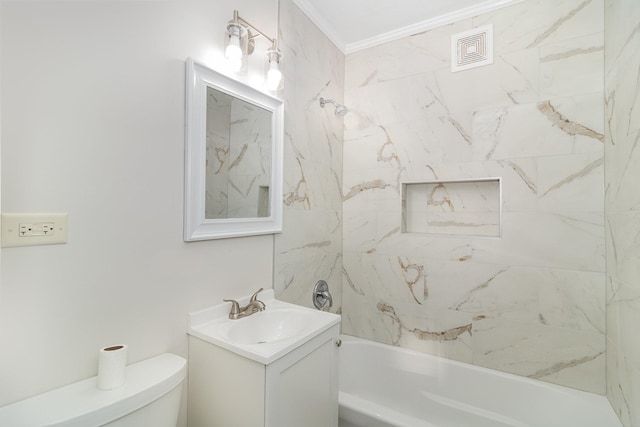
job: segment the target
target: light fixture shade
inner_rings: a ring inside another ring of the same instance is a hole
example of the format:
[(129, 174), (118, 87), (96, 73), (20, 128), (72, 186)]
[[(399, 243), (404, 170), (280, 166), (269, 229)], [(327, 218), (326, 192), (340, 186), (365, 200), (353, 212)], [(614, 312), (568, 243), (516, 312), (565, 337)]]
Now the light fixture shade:
[(241, 70), (243, 65), (246, 48), (247, 37), (246, 36), (247, 30), (241, 25), (232, 21), (227, 25), (227, 29), (225, 49), (225, 57), (229, 65), (230, 71), (237, 72)]
[(280, 62), (282, 55), (276, 46), (274, 41), (274, 45), (266, 52), (265, 59), (265, 86), (267, 90), (274, 91), (281, 91), (284, 87), (284, 80), (282, 71), (280, 68)]

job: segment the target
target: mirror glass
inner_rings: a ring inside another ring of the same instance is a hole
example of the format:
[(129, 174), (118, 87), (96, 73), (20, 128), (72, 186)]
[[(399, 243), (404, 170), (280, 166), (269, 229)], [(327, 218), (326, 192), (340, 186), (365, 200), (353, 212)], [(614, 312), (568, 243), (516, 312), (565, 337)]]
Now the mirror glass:
[(206, 158), (205, 219), (268, 217), (270, 212), (269, 205), (272, 149), (271, 132), (272, 113), (265, 109), (211, 87), (207, 87), (206, 120)]
[(280, 100), (213, 70), (189, 58), (187, 64), (187, 89), (185, 170), (185, 203), (184, 240), (189, 241), (274, 233), (282, 232), (282, 168), (283, 104)]

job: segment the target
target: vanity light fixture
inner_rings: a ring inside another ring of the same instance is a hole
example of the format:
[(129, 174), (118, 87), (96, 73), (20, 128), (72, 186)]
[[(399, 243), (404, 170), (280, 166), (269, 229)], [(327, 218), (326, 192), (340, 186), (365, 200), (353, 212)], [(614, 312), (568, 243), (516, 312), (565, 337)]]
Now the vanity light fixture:
[(265, 58), (265, 85), (266, 89), (273, 91), (281, 90), (283, 80), (280, 68), (280, 63), (282, 56), (277, 44), (277, 39), (270, 37), (242, 18), (240, 16), (238, 11), (234, 10), (232, 20), (227, 23), (227, 33), (225, 51), (225, 56), (232, 71), (237, 72), (241, 70), (245, 56), (253, 53), (255, 48), (255, 38), (262, 36), (271, 43), (271, 47), (266, 51)]
[(265, 85), (268, 90), (276, 91), (282, 89), (282, 73), (279, 67), (280, 60), (282, 55), (276, 45), (275, 39), (274, 42), (270, 49), (267, 50), (266, 55), (266, 76)]
[(230, 22), (227, 26), (227, 44), (225, 50), (225, 57), (232, 71), (236, 72), (240, 70), (242, 65), (243, 50), (241, 46), (243, 29), (246, 35), (246, 29), (236, 23)]

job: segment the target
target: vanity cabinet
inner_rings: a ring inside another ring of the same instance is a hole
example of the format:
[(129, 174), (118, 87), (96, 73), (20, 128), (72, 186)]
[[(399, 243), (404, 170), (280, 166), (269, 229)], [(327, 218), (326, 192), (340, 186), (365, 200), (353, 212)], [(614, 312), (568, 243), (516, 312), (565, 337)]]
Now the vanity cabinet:
[(281, 357), (267, 364), (248, 358), (192, 335), (189, 336), (189, 371), (188, 426), (196, 427), (338, 427), (338, 352), (339, 322), (288, 352)]

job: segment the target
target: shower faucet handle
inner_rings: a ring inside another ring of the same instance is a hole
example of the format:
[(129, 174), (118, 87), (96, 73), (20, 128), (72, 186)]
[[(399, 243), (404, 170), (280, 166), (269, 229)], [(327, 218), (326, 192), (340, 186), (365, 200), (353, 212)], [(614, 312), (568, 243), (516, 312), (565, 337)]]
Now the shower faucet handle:
[(318, 309), (322, 309), (328, 301), (330, 307), (332, 307), (333, 302), (332, 297), (329, 291), (328, 283), (324, 280), (319, 280), (315, 285), (313, 290), (312, 297), (313, 302), (314, 306)]

